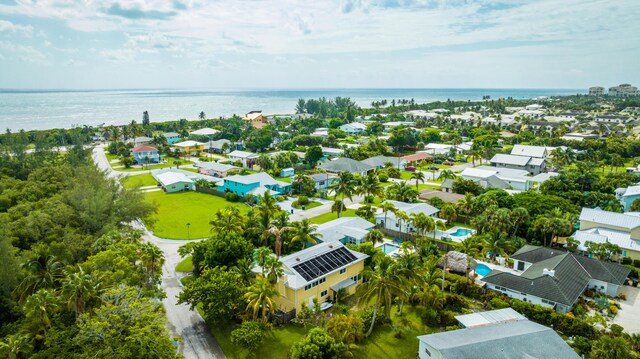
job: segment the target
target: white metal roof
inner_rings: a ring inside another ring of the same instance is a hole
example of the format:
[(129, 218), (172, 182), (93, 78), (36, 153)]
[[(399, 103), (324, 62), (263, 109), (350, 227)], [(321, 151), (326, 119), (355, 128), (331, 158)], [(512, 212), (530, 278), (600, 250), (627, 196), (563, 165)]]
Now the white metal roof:
[(164, 172), (162, 173), (157, 173), (154, 177), (160, 182), (163, 187), (178, 183), (193, 183), (193, 181), (185, 175), (181, 173), (175, 172)]
[(359, 217), (343, 217), (318, 225), (316, 232), (321, 235), (320, 240), (323, 242), (327, 242), (338, 241), (346, 237), (350, 237), (361, 241), (374, 226), (371, 222)]
[(227, 155), (230, 157), (241, 158), (252, 158), (257, 157), (259, 156), (255, 153), (244, 151), (239, 150), (235, 150)]
[(580, 230), (575, 232), (573, 238), (580, 242), (578, 249), (582, 251), (587, 251), (586, 242), (589, 241), (597, 243), (612, 243), (617, 245), (622, 249), (637, 251), (640, 251), (640, 241), (632, 239), (630, 233), (599, 227), (586, 230)]
[(490, 177), (496, 174), (497, 174), (497, 170), (493, 169), (492, 170), (476, 168), (468, 167), (462, 171), (460, 175), (463, 177), (469, 177), (480, 178), (482, 179)]
[(505, 308), (496, 310), (482, 312), (455, 316), (455, 317), (461, 325), (467, 328), (482, 326), (490, 324), (501, 323), (519, 320), (524, 320), (527, 318), (511, 308)]
[(191, 140), (187, 140), (187, 141), (178, 142), (173, 144), (172, 146), (181, 147), (190, 147), (203, 145), (203, 143)]
[(204, 128), (200, 129), (190, 132), (191, 135), (203, 135), (205, 136), (217, 134), (219, 131), (215, 129), (209, 128)]
[(620, 213), (605, 211), (598, 208), (593, 209), (589, 208), (583, 208), (579, 217), (580, 221), (586, 221), (628, 229), (630, 230), (635, 228), (640, 227), (640, 217)]
[(504, 154), (497, 154), (489, 161), (492, 163), (496, 163), (512, 165), (523, 166), (527, 165), (531, 159), (531, 157), (524, 156), (520, 156)]

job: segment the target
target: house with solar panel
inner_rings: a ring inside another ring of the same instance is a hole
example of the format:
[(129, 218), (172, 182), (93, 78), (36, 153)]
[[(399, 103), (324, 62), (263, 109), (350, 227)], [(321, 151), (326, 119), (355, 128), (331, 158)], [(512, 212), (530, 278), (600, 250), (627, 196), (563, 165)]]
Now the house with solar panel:
[(285, 312), (299, 311), (303, 303), (311, 307), (316, 298), (322, 310), (330, 308), (337, 298), (340, 291), (344, 290), (346, 295), (354, 294), (358, 285), (362, 283), (362, 272), (364, 268), (364, 261), (369, 255), (351, 250), (339, 241), (331, 241), (318, 244), (287, 256), (279, 258), (284, 268), (284, 274), (278, 279), (277, 288), (280, 294), (276, 299), (277, 308)]
[(526, 245), (511, 256), (518, 274), (493, 270), (481, 280), (486, 283), (487, 289), (493, 290), (509, 297), (555, 309), (557, 312), (566, 313), (571, 309), (587, 288), (613, 296), (618, 295), (630, 272), (630, 268), (614, 263), (596, 260), (588, 257), (545, 247)]

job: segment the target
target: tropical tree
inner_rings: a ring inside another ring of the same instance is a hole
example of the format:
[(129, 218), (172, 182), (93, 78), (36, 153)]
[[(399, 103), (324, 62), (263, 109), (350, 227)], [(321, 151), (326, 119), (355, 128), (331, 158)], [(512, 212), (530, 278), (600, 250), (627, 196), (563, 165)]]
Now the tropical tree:
[(425, 237), (426, 233), (431, 231), (434, 229), (435, 223), (432, 217), (428, 216), (422, 212), (417, 212), (411, 214), (413, 225), (417, 232), (419, 237)]
[(381, 231), (377, 229), (372, 229), (374, 230), (369, 231), (365, 237), (365, 240), (372, 243), (374, 246), (378, 243), (382, 243), (384, 240), (384, 236), (382, 232)]
[(474, 206), (473, 207), (474, 203), (475, 196), (471, 193), (465, 193), (464, 197), (459, 199), (456, 205), (462, 213), (464, 213), (467, 218), (469, 217), (473, 210)]
[(284, 267), (282, 262), (276, 257), (269, 255), (265, 260), (262, 267), (262, 272), (263, 276), (267, 278), (273, 284), (277, 283), (278, 278), (284, 274)]
[(275, 226), (273, 226), (267, 230), (266, 233), (275, 237), (274, 246), (274, 251), (277, 257), (280, 257), (282, 252), (282, 237), (285, 232), (289, 230), (289, 228), (287, 227), (278, 228)]
[(345, 196), (351, 200), (354, 193), (354, 188), (355, 180), (353, 174), (349, 172), (344, 171), (339, 173), (338, 177), (337, 182), (334, 189), (336, 197), (341, 196), (340, 200), (342, 204), (339, 209), (338, 214), (339, 219), (342, 215), (342, 211), (344, 207), (344, 202)]
[(511, 210), (511, 218), (513, 229), (513, 236), (517, 235), (518, 230), (522, 224), (524, 224), (528, 221), (529, 217), (529, 214), (526, 208), (522, 207), (517, 207)]
[(398, 220), (399, 227), (399, 231), (402, 232), (402, 227), (403, 221), (405, 224), (407, 228), (409, 223), (410, 218), (408, 214), (406, 212), (398, 210), (396, 210), (395, 215), (397, 222)]
[(448, 170), (442, 170), (439, 176), (439, 178), (442, 178), (443, 180), (447, 179), (451, 179), (453, 180), (457, 178), (457, 176), (452, 170), (446, 169)]
[(446, 204), (441, 208), (440, 213), (440, 217), (450, 222), (454, 221), (456, 219), (457, 215), (456, 209), (454, 205), (450, 204)]
[(419, 182), (425, 183), (425, 176), (423, 172), (419, 171), (416, 171), (412, 173), (411, 178), (415, 180), (416, 191), (418, 191), (419, 186)]
[(85, 311), (88, 302), (89, 302), (97, 297), (100, 291), (100, 281), (90, 274), (84, 272), (83, 267), (79, 266), (77, 271), (68, 271), (62, 282), (61, 296), (66, 299), (68, 308), (75, 312), (76, 318)]
[(206, 115), (204, 111), (201, 111), (199, 114), (199, 119), (202, 120), (206, 120)]
[(365, 269), (362, 276), (368, 280), (359, 286), (360, 295), (359, 299), (360, 303), (368, 303), (375, 297), (374, 309), (372, 319), (368, 330), (365, 336), (369, 336), (373, 330), (378, 311), (381, 303), (384, 305), (386, 317), (390, 319), (391, 309), (393, 299), (402, 289), (402, 283), (404, 279), (398, 276), (398, 272), (395, 267), (395, 261), (388, 256), (382, 255), (376, 255), (373, 260), (373, 267)]
[(480, 245), (476, 236), (469, 236), (460, 242), (460, 245), (457, 250), (473, 257), (475, 257), (478, 253)]
[(251, 312), (254, 320), (256, 319), (259, 312), (261, 312), (263, 322), (267, 322), (267, 313), (275, 309), (276, 305), (274, 299), (279, 293), (273, 284), (266, 278), (258, 278), (254, 284), (249, 287), (247, 292), (243, 295), (247, 303), (246, 310)]
[(244, 218), (237, 207), (228, 206), (224, 209), (220, 209), (214, 213), (214, 219), (209, 222), (211, 227), (210, 232), (220, 234), (224, 238), (230, 233), (234, 233), (238, 234), (243, 232), (244, 226)]
[(496, 260), (495, 259), (498, 254), (505, 256), (505, 251), (511, 249), (511, 243), (504, 232), (494, 231), (489, 234), (482, 236), (482, 251), (484, 255), (489, 254), (492, 260)]
[(5, 341), (0, 341), (0, 354), (9, 359), (14, 359), (27, 358), (32, 353), (33, 347), (32, 340), (26, 334), (16, 333), (18, 334), (13, 334), (6, 337)]
[(418, 195), (417, 191), (407, 184), (405, 180), (401, 182), (395, 182), (387, 188), (387, 197), (392, 199), (404, 202), (414, 202)]
[(358, 192), (363, 193), (367, 199), (371, 196), (376, 196), (381, 197), (384, 192), (377, 175), (374, 173), (369, 173), (367, 176), (362, 178), (360, 182), (359, 190)]
[(272, 196), (269, 192), (265, 192), (263, 196), (261, 196), (256, 207), (257, 212), (262, 219), (262, 222), (266, 224), (263, 228), (268, 228), (268, 225), (271, 221), (277, 212), (281, 211), (280, 207), (277, 203), (276, 198)]
[(59, 262), (55, 256), (48, 254), (48, 250), (44, 247), (38, 247), (34, 256), (30, 259), (21, 265), (22, 269), (26, 271), (26, 275), (16, 288), (15, 291), (18, 293), (20, 302), (23, 304), (27, 297), (41, 289), (58, 287), (59, 281), (63, 274), (63, 264)]
[(153, 283), (156, 279), (156, 272), (161, 268), (164, 263), (165, 259), (164, 254), (160, 248), (154, 244), (149, 242), (143, 243), (140, 248), (140, 257), (143, 264), (148, 274), (148, 279), (149, 283)]
[(381, 204), (381, 208), (384, 213), (384, 227), (386, 227), (387, 223), (387, 218), (388, 212), (390, 212), (395, 213), (396, 209), (394, 204), (390, 202), (386, 201)]
[(52, 324), (51, 318), (58, 311), (58, 301), (54, 293), (51, 289), (41, 289), (27, 298), (24, 308), (24, 312), (27, 320), (33, 323), (34, 336), (38, 339), (43, 339), (48, 335), (48, 330)]
[(291, 237), (290, 241), (292, 244), (297, 242), (302, 243), (304, 249), (307, 243), (316, 244), (322, 235), (316, 232), (317, 226), (312, 223), (309, 219), (306, 218), (302, 220), (297, 222), (293, 222), (290, 231)]

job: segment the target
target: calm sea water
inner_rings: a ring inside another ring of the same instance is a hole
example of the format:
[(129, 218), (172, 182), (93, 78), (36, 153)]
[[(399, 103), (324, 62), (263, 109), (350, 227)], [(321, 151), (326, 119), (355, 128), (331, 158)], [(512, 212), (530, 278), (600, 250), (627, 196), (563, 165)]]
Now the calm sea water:
[(0, 90), (0, 129), (25, 130), (60, 128), (69, 128), (75, 126), (107, 124), (125, 124), (134, 120), (141, 122), (143, 111), (148, 111), (152, 122), (174, 120), (185, 118), (189, 120), (197, 119), (200, 112), (204, 111), (208, 118), (223, 116), (241, 115), (252, 110), (261, 110), (268, 114), (278, 114), (293, 113), (298, 99), (323, 97), (332, 98), (339, 96), (352, 98), (361, 106), (370, 106), (371, 102), (386, 99), (414, 99), (419, 103), (450, 99), (455, 100), (481, 100), (483, 96), (488, 95), (493, 99), (508, 97), (526, 99), (540, 96), (571, 95), (584, 92), (584, 90), (560, 89), (320, 89), (318, 90), (248, 90), (218, 91), (158, 90), (58, 91), (34, 90)]

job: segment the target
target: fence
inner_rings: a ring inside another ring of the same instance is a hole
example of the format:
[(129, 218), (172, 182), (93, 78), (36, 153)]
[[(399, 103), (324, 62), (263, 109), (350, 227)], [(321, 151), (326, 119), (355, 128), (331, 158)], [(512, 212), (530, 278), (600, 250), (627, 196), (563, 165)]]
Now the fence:
[(275, 313), (269, 312), (269, 320), (274, 321), (282, 325), (282, 324), (286, 324), (291, 322), (296, 316), (296, 311), (295, 309), (289, 312), (285, 312), (281, 310), (276, 311)]
[[(225, 198), (226, 193), (213, 189), (207, 187), (197, 186), (196, 184), (196, 192), (206, 193), (224, 198)], [(238, 196), (238, 202), (245, 202), (248, 200), (244, 197)]]

